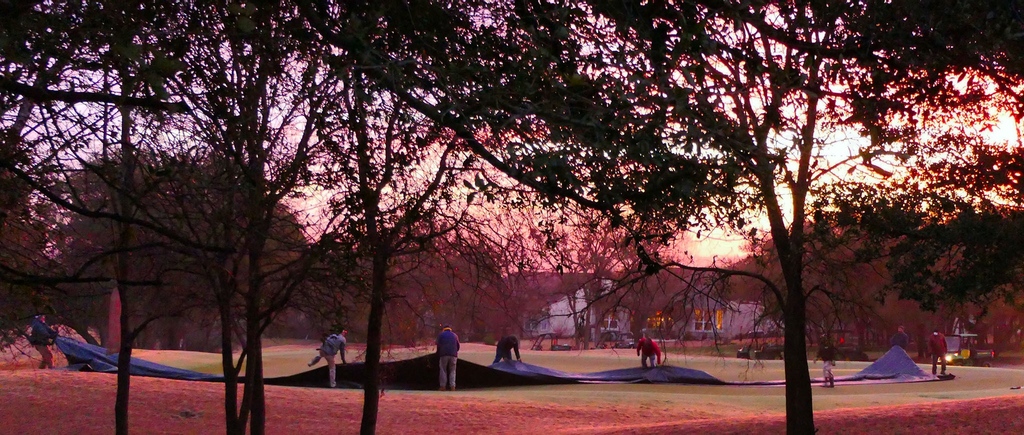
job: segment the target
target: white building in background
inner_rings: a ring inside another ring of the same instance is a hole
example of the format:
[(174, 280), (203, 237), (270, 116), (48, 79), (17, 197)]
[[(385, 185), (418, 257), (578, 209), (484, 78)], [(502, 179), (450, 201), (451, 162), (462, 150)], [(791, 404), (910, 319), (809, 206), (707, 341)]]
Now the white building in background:
[(763, 308), (760, 303), (733, 301), (724, 303), (712, 301), (694, 306), (690, 320), (685, 323), (681, 336), (694, 339), (711, 339), (717, 337), (727, 339), (756, 330), (764, 330), (766, 327), (759, 327), (758, 322), (763, 316)]
[(601, 298), (601, 293), (613, 290), (614, 283), (609, 280), (603, 280), (599, 283), (601, 291), (596, 295), (584, 286), (579, 287), (571, 294), (553, 295), (548, 303), (534, 315), (528, 317), (524, 325), (525, 337), (537, 337), (548, 335), (560, 338), (576, 338), (578, 327), (587, 341), (596, 342), (607, 332), (629, 333), (635, 322), (643, 331), (666, 340), (681, 340), (728, 339), (755, 331), (767, 332), (773, 330), (773, 326), (757, 324), (763, 319), (764, 309), (760, 303), (740, 301), (718, 301), (711, 298), (699, 298), (667, 308), (665, 313), (659, 311), (652, 313), (645, 319), (633, 319), (634, 309), (643, 311), (642, 307), (616, 306), (607, 298)]
[(575, 336), (576, 326), (583, 316), (593, 316), (593, 308), (585, 308), (587, 303), (584, 290), (580, 289), (572, 296), (567, 295), (559, 298), (544, 308), (542, 312), (527, 322), (524, 329), (528, 336), (539, 336), (545, 334), (552, 334), (557, 337), (563, 338)]
[[(546, 334), (550, 334), (562, 338), (576, 337), (577, 325), (585, 329), (589, 340), (594, 341), (604, 332), (608, 331), (623, 332), (628, 332), (630, 328), (630, 311), (623, 307), (609, 307), (605, 309), (600, 302), (594, 303), (589, 299), (585, 288), (578, 288), (574, 294), (559, 297), (552, 302), (539, 313), (527, 322), (524, 329), (527, 336), (535, 337)], [(608, 280), (603, 280), (600, 285), (603, 291), (610, 291), (614, 283)]]

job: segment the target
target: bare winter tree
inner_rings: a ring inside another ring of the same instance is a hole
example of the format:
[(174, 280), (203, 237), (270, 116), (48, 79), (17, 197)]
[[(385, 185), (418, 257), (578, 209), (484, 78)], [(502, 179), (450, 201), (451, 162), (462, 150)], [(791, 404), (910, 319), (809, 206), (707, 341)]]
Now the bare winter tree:
[[(326, 54), (291, 38), (304, 27), (289, 6), (282, 4), (244, 4), (217, 2), (189, 6), (171, 37), (186, 48), (180, 58), (183, 68), (167, 89), (184, 99), (193, 110), (172, 137), (178, 149), (187, 150), (176, 165), (163, 168), (174, 173), (165, 202), (177, 204), (178, 214), (167, 217), (166, 225), (191, 240), (202, 240), (212, 247), (179, 246), (201, 266), (211, 292), (208, 297), (219, 313), (227, 433), (265, 433), (266, 410), (263, 379), (262, 335), (275, 318), (289, 306), (293, 296), (304, 287), (309, 269), (318, 263), (318, 232), (307, 232), (306, 220), (292, 211), (303, 206), (312, 182), (312, 166), (328, 146), (332, 133), (328, 119), (338, 82), (325, 68)], [(237, 359), (232, 355), (237, 347), (242, 351)], [(238, 383), (244, 385), (239, 399)]]
[(433, 241), (456, 228), (467, 207), (467, 197), (457, 194), (456, 184), (474, 160), (467, 158), (460, 140), (426, 122), (392, 95), (371, 82), (358, 68), (334, 71), (340, 78), (344, 92), (330, 109), (331, 121), (340, 126), (338, 132), (330, 137), (330, 154), (322, 163), (321, 183), (332, 193), (328, 202), (343, 222), (335, 236), (342, 246), (351, 246), (360, 256), (358, 273), (363, 277), (356, 290), (368, 299), (366, 371), (367, 375), (364, 385), (364, 408), (361, 433), (375, 432), (380, 386), (380, 361), (385, 311), (388, 301), (395, 297), (394, 280), (403, 270), (394, 267), (396, 261), (432, 248)]

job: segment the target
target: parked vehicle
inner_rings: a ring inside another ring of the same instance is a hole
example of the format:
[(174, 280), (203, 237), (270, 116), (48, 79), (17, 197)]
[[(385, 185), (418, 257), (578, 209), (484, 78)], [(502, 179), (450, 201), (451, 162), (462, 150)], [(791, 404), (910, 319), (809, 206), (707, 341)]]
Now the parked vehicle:
[(782, 344), (767, 344), (759, 345), (750, 344), (737, 349), (737, 358), (747, 359), (768, 360), (777, 359), (781, 360), (784, 356), (784, 349)]
[(753, 359), (762, 360), (780, 360), (784, 359), (784, 346), (781, 344), (769, 344), (761, 347), (761, 349), (753, 351)]
[(746, 345), (737, 349), (737, 353), (736, 357), (742, 359), (751, 359), (752, 357), (751, 353), (752, 347), (751, 345)]
[(781, 331), (772, 329), (772, 330), (763, 331), (761, 330), (753, 330), (742, 333), (739, 333), (732, 337), (735, 340), (750, 339), (773, 338), (784, 337)]
[(995, 352), (992, 350), (977, 349), (977, 334), (967, 334), (963, 334), (946, 336), (946, 340), (947, 352), (945, 358), (948, 365), (991, 367), (991, 363), (995, 357)]
[(605, 349), (609, 348), (620, 349), (630, 349), (636, 347), (636, 340), (631, 332), (609, 331), (604, 331), (601, 335), (595, 347), (599, 349)]

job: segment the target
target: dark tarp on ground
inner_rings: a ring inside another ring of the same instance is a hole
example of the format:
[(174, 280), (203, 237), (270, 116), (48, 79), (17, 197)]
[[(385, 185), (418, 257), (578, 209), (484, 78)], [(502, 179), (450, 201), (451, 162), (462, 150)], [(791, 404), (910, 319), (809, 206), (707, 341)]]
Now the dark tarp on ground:
[[(523, 362), (512, 362), (504, 361), (488, 366), (478, 364), (459, 358), (456, 369), (456, 385), (460, 388), (485, 388), (542, 385), (604, 383), (627, 384), (636, 383), (725, 385), (725, 383), (706, 373), (683, 367), (663, 366), (651, 368), (622, 368), (611, 371), (586, 374), (574, 374), (557, 371), (553, 369)], [(410, 359), (381, 363), (382, 385), (388, 388), (419, 390), (432, 390), (438, 387), (437, 355), (432, 354)], [(308, 372), (286, 377), (265, 380), (268, 385), (298, 385), (310, 387), (324, 387), (328, 381), (327, 366), (320, 366)], [(359, 386), (366, 370), (361, 362), (337, 366), (337, 379), (339, 384)]]
[(727, 383), (703, 371), (681, 367), (667, 366), (662, 366), (646, 369), (639, 367), (611, 370), (599, 372), (581, 374), (564, 372), (520, 362), (513, 362), (503, 361), (489, 367), (508, 373), (529, 377), (544, 377), (561, 379), (578, 383), (667, 383), (692, 384), (723, 385)]
[[(108, 354), (105, 348), (81, 342), (65, 337), (58, 337), (55, 344), (66, 357), (69, 363), (68, 370), (90, 371), (110, 373), (116, 373), (118, 354)], [(222, 381), (224, 377), (180, 369), (151, 362), (132, 357), (130, 365), (130, 375), (197, 381)]]
[[(514, 386), (586, 383), (665, 383), (722, 385), (726, 383), (702, 371), (678, 367), (663, 366), (651, 369), (631, 368), (584, 374), (569, 373), (520, 362), (501, 362), (489, 367), (458, 359), (457, 364), (457, 388), (481, 388)], [(411, 359), (381, 363), (382, 385), (387, 388), (400, 389), (438, 389), (438, 357), (432, 354)], [(60, 337), (57, 345), (67, 357), (72, 370), (83, 370), (116, 373), (117, 354), (108, 355), (104, 348)], [(223, 377), (180, 369), (132, 358), (131, 371), (133, 375), (185, 380), (220, 381)], [(314, 369), (293, 375), (264, 379), (267, 385), (326, 387), (328, 382), (327, 366), (323, 365)], [(336, 366), (336, 378), (339, 385), (355, 388), (361, 386), (365, 371), (363, 362)]]
[(865, 379), (896, 379), (902, 382), (911, 382), (937, 380), (936, 376), (928, 373), (915, 363), (912, 358), (908, 355), (904, 349), (898, 346), (893, 346), (887, 353), (861, 371), (857, 374)]
[[(579, 381), (549, 374), (524, 372), (520, 373), (499, 370), (461, 359), (457, 360), (456, 377), (457, 389), (534, 385), (545, 385), (575, 383)], [(411, 359), (381, 363), (381, 383), (385, 388), (422, 390), (437, 389), (439, 385), (438, 358), (435, 353)], [(265, 383), (271, 385), (326, 387), (328, 382), (327, 366), (320, 366), (315, 369), (289, 376), (267, 379)], [(365, 366), (362, 362), (336, 366), (336, 378), (339, 385), (360, 386), (365, 375)]]
[[(646, 369), (638, 367), (582, 374), (564, 372), (521, 362), (500, 362), (489, 367), (459, 359), (457, 363), (457, 388), (464, 389), (516, 386), (590, 383), (660, 383), (714, 385), (784, 385), (784, 381), (742, 382), (725, 382), (703, 371), (681, 367), (663, 366)], [(838, 383), (914, 382), (940, 380), (918, 367), (902, 348), (895, 348), (857, 374), (835, 378)], [(406, 360), (383, 362), (381, 366), (382, 387), (392, 389), (432, 390), (438, 388), (438, 357), (433, 354)], [(69, 369), (105, 372), (116, 372), (117, 355), (108, 355), (104, 348), (61, 337), (56, 342), (69, 361)], [(185, 380), (222, 381), (223, 377), (180, 369), (132, 358), (131, 371), (133, 375)], [(323, 366), (293, 375), (264, 379), (267, 385), (326, 387), (328, 382), (327, 366)], [(339, 385), (359, 389), (365, 376), (365, 366), (362, 362), (336, 366), (336, 378)], [(813, 383), (823, 383), (823, 378), (814, 378)]]
[[(460, 389), (484, 388), (514, 386), (589, 383), (665, 383), (722, 385), (727, 384), (702, 371), (678, 367), (663, 366), (649, 369), (631, 368), (584, 374), (569, 373), (520, 362), (500, 362), (489, 367), (458, 359), (456, 371), (456, 386)], [(427, 390), (439, 388), (438, 356), (431, 354), (407, 360), (382, 363), (382, 383), (386, 388)], [(327, 367), (322, 367), (295, 375), (264, 380), (266, 384), (319, 387), (326, 386), (328, 378)], [(339, 384), (350, 386), (359, 385), (364, 377), (364, 365), (360, 363), (337, 366), (336, 375)]]

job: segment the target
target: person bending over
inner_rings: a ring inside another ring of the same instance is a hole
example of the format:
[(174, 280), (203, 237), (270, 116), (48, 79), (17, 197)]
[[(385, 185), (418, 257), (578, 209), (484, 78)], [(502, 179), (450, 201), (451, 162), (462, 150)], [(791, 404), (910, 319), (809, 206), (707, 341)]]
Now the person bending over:
[(509, 335), (502, 338), (497, 342), (496, 349), (496, 355), (492, 364), (495, 364), (502, 360), (511, 362), (512, 360), (511, 354), (513, 350), (515, 352), (516, 360), (522, 362), (519, 347), (519, 340), (513, 335)]
[(655, 367), (662, 364), (662, 354), (660, 348), (653, 338), (648, 337), (644, 332), (637, 344), (637, 355), (642, 357), (641, 358), (642, 367), (647, 369), (649, 361), (651, 367)]

